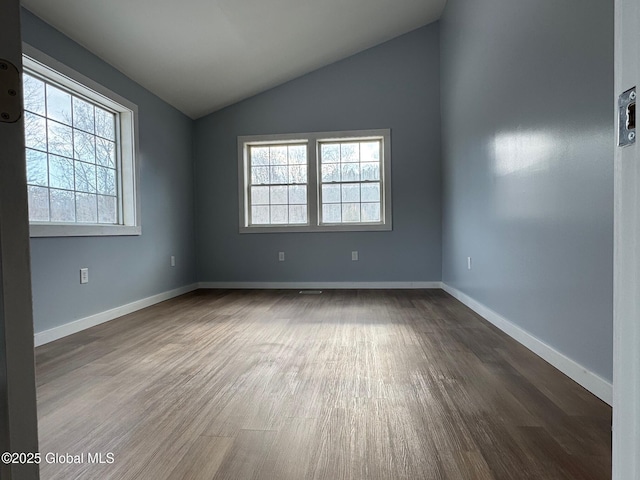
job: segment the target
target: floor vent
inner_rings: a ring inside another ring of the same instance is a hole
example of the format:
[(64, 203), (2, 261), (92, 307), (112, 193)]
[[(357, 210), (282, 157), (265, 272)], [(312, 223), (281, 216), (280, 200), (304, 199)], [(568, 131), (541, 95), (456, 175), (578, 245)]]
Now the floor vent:
[(302, 290), (298, 292), (300, 293), (298, 294), (307, 295), (318, 295), (322, 294), (322, 290)]

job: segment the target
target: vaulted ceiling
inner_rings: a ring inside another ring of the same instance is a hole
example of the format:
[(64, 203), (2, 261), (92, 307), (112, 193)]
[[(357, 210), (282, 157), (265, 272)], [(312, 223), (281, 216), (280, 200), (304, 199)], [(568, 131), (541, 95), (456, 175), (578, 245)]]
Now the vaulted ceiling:
[(436, 20), (441, 13), (447, 0), (109, 0), (23, 0), (23, 6), (190, 117), (197, 118)]

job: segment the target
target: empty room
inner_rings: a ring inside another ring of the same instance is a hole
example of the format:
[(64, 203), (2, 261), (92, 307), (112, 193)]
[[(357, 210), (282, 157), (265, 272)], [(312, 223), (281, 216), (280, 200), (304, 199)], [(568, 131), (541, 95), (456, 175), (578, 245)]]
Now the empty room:
[(467, 480), (640, 480), (640, 154), (635, 143), (635, 86), (639, 76), (640, 8), (636, 0), (329, 0), (207, 0), (163, 1), (1, 0), (4, 21), (0, 34), (0, 346), (0, 480), (91, 480), (282, 480)]

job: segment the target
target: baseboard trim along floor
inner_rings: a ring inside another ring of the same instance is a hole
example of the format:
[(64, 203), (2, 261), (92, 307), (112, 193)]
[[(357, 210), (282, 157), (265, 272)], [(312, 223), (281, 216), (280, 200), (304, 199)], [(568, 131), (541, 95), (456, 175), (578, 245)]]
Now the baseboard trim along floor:
[(442, 287), (445, 291), (492, 324), (549, 363), (609, 405), (613, 402), (612, 384), (601, 377), (547, 344), (543, 341), (476, 300), (460, 291), (444, 283)]
[(391, 281), (389, 282), (202, 282), (198, 284), (199, 288), (204, 289), (295, 289), (299, 290), (310, 289), (442, 289), (442, 283), (438, 281)]
[(64, 324), (35, 334), (34, 337), (34, 343), (36, 347), (73, 334), (92, 327), (115, 319), (134, 312), (195, 290), (199, 287), (196, 283), (154, 295), (105, 311)]

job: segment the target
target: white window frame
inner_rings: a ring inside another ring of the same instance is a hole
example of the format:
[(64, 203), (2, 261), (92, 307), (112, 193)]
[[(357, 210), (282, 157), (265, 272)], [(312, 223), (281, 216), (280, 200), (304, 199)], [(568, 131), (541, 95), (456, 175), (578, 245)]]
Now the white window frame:
[(139, 191), (138, 144), (138, 107), (130, 101), (29, 45), (23, 42), (23, 67), (25, 72), (34, 74), (54, 84), (58, 84), (72, 93), (117, 112), (116, 138), (118, 185), (118, 224), (100, 224), (41, 222), (30, 222), (30, 237), (99, 236), (124, 236), (141, 235)]
[[(239, 228), (239, 233), (272, 233), (385, 231), (392, 231), (391, 170), (391, 129), (374, 129), (369, 130), (299, 133), (293, 134), (259, 135), (240, 136), (237, 138), (238, 158)], [(320, 163), (318, 150), (321, 142), (334, 141), (362, 141), (374, 139), (382, 141), (381, 176), (381, 221), (377, 223), (356, 223), (324, 224), (320, 223)], [(307, 143), (307, 189), (308, 223), (303, 225), (299, 224), (285, 225), (249, 225), (249, 202), (250, 170), (249, 146), (294, 143), (300, 144), (302, 142)]]

